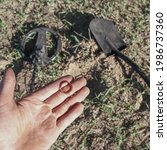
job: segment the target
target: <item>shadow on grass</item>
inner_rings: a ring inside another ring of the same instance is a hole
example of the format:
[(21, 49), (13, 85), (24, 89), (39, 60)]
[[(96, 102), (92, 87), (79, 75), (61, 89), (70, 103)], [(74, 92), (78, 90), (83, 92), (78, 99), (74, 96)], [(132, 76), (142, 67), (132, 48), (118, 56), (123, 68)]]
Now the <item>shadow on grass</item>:
[(94, 67), (91, 71), (91, 77), (87, 82), (87, 86), (91, 89), (90, 91), (90, 95), (89, 93), (88, 99), (90, 99), (94, 104), (98, 104), (105, 103), (102, 98), (99, 98), (103, 96), (104, 92), (107, 92), (105, 91), (109, 88), (106, 84), (101, 77), (101, 75), (102, 71), (97, 69), (97, 67)]
[(105, 83), (101, 83), (100, 72), (96, 71), (97, 72), (93, 72), (92, 77), (92, 79), (88, 80), (88, 86), (91, 90), (91, 92), (89, 98), (93, 98), (100, 94), (102, 92), (103, 92), (108, 88)]
[[(69, 40), (71, 46), (74, 46), (81, 42), (84, 39), (89, 39), (89, 24), (90, 22), (94, 17), (95, 16), (89, 13), (84, 12), (80, 12), (76, 10), (71, 10), (73, 11), (63, 13), (61, 12), (55, 12), (55, 16), (61, 20), (64, 24), (65, 26), (60, 32), (61, 35), (65, 37)], [(75, 51), (71, 48), (70, 48), (67, 50), (71, 53), (73, 53)]]

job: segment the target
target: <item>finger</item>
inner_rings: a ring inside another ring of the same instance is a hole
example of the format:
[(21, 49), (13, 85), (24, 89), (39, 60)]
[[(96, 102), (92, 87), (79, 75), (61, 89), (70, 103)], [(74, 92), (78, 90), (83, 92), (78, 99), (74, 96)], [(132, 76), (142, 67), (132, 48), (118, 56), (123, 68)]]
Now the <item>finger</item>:
[(72, 107), (69, 111), (57, 120), (57, 127), (58, 127), (60, 132), (64, 131), (67, 127), (68, 126), (82, 113), (84, 108), (83, 104), (79, 103), (78, 103), (73, 106)]
[(4, 76), (1, 84), (0, 93), (0, 105), (4, 105), (8, 103), (14, 103), (13, 96), (14, 98), (14, 92), (16, 81), (15, 75), (12, 69), (10, 68), (8, 69), (7, 69)]
[(65, 99), (71, 96), (76, 92), (86, 85), (87, 83), (86, 79), (82, 77), (83, 78), (80, 78), (76, 80), (71, 83), (72, 88), (70, 92), (66, 93), (66, 94), (61, 92), (60, 90), (58, 91), (54, 94), (44, 101), (45, 103), (50, 104), (53, 109), (55, 107), (62, 103)]
[(53, 113), (54, 113), (56, 118), (58, 118), (67, 112), (71, 106), (72, 106), (76, 103), (81, 102), (88, 96), (89, 92), (90, 92), (88, 87), (83, 87), (81, 90), (76, 93), (77, 94), (67, 99), (62, 103), (58, 106), (53, 109)]
[(35, 92), (28, 97), (30, 98), (34, 98), (38, 100), (43, 101), (59, 90), (59, 85), (62, 81), (66, 80), (65, 81), (71, 82), (73, 78), (73, 77), (69, 75), (67, 76), (61, 77), (61, 78), (57, 80), (52, 83), (50, 83), (50, 84)]

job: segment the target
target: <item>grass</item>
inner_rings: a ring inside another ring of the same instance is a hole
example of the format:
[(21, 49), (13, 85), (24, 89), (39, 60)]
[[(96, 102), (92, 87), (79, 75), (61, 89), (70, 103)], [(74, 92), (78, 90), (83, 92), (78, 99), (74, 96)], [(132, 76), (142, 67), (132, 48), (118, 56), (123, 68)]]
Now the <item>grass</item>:
[[(109, 150), (149, 150), (149, 135), (146, 139), (142, 138), (149, 134), (149, 89), (139, 76), (126, 64), (117, 58), (103, 56), (102, 52), (88, 32), (88, 27), (90, 20), (94, 17), (104, 18), (113, 20), (116, 24), (117, 28), (124, 39), (128, 46), (123, 52), (139, 65), (146, 74), (149, 75), (149, 1), (145, 0), (132, 1), (126, 0), (106, 0), (102, 1), (98, 0), (47, 0), (28, 1), (26, 2), (19, 0), (15, 1), (1, 0), (0, 3), (0, 63), (4, 59), (8, 60), (8, 65), (14, 67), (17, 71), (17, 82), (15, 98), (20, 98), (30, 92), (29, 86), (32, 78), (33, 66), (20, 60), (22, 56), (20, 52), (20, 41), (25, 33), (38, 26), (42, 26), (51, 27), (60, 34), (62, 42), (62, 52), (53, 58), (52, 62), (48, 66), (42, 67), (38, 67), (34, 84), (34, 90), (48, 83), (65, 74), (71, 74), (75, 76), (79, 74), (86, 75), (91, 92), (89, 96), (84, 102), (85, 108), (84, 112), (59, 138), (51, 148), (51, 150), (100, 150), (104, 149)], [(47, 47), (51, 49), (54, 47), (49, 39)], [(0, 68), (0, 78), (3, 74), (5, 68)]]

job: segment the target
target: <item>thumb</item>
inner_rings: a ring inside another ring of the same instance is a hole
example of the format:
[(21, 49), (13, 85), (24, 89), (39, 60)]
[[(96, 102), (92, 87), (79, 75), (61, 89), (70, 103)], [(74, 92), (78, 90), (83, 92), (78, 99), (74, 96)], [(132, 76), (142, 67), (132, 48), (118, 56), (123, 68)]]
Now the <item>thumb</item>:
[(14, 95), (14, 92), (16, 80), (15, 75), (12, 69), (8, 68), (10, 69), (7, 69), (3, 78), (2, 81), (0, 88), (0, 106), (5, 105), (10, 103), (14, 103), (13, 99)]

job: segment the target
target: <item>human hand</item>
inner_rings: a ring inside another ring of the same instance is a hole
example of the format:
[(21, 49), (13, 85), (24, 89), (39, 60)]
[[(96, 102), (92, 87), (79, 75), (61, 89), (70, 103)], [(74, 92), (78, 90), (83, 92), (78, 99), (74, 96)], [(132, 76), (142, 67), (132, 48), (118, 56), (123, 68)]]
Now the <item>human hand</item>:
[[(59, 79), (43, 88), (28, 96), (16, 102), (13, 100), (14, 94), (15, 82), (16, 82), (14, 73), (12, 69), (8, 69), (5, 74), (0, 89), (0, 149), (3, 150), (47, 150), (55, 141), (63, 130), (68, 126), (81, 114), (83, 110), (83, 106), (81, 103), (86, 97), (89, 93), (89, 89), (86, 86), (86, 78), (80, 78), (74, 81), (73, 80), (72, 76), (66, 76)], [(64, 80), (71, 82), (72, 88), (70, 92), (66, 93), (62, 93), (59, 89), (59, 84)]]

